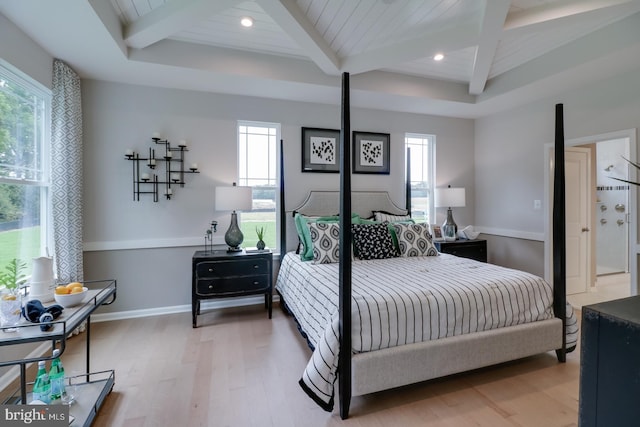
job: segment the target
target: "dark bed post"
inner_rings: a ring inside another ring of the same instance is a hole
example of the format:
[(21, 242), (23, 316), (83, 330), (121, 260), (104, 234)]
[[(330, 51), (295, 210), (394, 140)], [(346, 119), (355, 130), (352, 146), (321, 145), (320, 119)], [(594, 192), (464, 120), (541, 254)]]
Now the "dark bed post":
[(406, 167), (405, 200), (405, 206), (409, 215), (411, 216), (411, 180), (410, 157), (410, 149), (411, 148), (407, 147), (406, 152)]
[(284, 173), (284, 148), (283, 141), (281, 138), (280, 143), (280, 181), (279, 185), (280, 209), (280, 259), (281, 263), (286, 253), (286, 244), (287, 240), (286, 235), (286, 211), (285, 204)]
[(554, 297), (554, 315), (561, 319), (563, 324), (562, 347), (556, 350), (557, 357), (560, 362), (566, 362), (566, 241), (565, 196), (565, 171), (563, 111), (563, 104), (556, 104), (555, 131), (554, 168), (553, 226), (553, 275)]
[(351, 178), (350, 163), (351, 159), (350, 152), (350, 109), (349, 86), (349, 73), (342, 73), (342, 98), (340, 142), (340, 215), (339, 268), (339, 318), (340, 342), (339, 363), (338, 367), (339, 377), (340, 418), (344, 419), (348, 418), (351, 395), (351, 264)]

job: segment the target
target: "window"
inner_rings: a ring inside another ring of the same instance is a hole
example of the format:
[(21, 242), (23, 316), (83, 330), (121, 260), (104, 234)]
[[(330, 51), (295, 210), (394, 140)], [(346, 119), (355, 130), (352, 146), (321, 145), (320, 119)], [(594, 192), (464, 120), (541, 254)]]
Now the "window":
[(433, 193), (435, 178), (435, 135), (406, 133), (405, 136), (405, 146), (410, 149), (410, 164), (411, 174), (410, 178), (411, 190), (411, 209), (412, 218), (417, 222), (433, 223), (435, 217)]
[(253, 198), (253, 208), (251, 212), (243, 212), (241, 217), (240, 226), (244, 235), (244, 246), (255, 246), (257, 239), (256, 228), (264, 227), (265, 235), (263, 239), (267, 247), (277, 249), (278, 240), (277, 235), (277, 190), (278, 186), (277, 159), (277, 142), (280, 138), (280, 124), (273, 123), (238, 121), (239, 176), (239, 186), (252, 186)]
[(49, 150), (50, 108), (51, 96), (49, 92), (24, 74), (0, 59), (0, 271), (5, 273), (5, 268), (11, 260), (15, 258), (25, 262), (27, 269), (24, 274), (30, 274), (32, 258), (41, 256), (49, 245), (50, 231), (48, 226), (49, 204)]

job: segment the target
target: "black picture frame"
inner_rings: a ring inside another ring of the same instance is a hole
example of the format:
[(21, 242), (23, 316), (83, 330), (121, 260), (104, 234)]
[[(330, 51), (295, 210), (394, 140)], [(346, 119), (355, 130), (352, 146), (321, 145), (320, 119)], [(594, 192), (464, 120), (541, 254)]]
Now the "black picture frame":
[(353, 142), (352, 165), (353, 173), (368, 174), (390, 174), (390, 134), (384, 133), (380, 133), (353, 131)]
[(340, 173), (340, 130), (319, 128), (302, 127), (302, 172)]

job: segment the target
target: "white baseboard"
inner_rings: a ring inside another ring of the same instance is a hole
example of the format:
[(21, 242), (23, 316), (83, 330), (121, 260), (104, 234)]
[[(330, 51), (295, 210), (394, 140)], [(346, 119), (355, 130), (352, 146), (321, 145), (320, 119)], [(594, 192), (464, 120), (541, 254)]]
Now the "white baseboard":
[[(189, 303), (184, 305), (170, 306), (136, 310), (99, 314), (94, 314), (90, 317), (92, 322), (99, 322), (137, 318), (187, 312), (191, 312), (192, 307)], [(264, 304), (264, 295), (236, 298), (209, 300), (201, 300), (201, 310), (219, 309), (224, 308)], [(275, 302), (279, 301), (279, 296), (274, 294), (273, 301)]]

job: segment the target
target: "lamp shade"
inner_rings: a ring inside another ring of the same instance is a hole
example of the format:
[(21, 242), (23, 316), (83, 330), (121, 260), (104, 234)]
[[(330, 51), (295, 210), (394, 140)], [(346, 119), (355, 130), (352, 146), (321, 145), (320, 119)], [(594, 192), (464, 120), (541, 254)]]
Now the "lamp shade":
[(450, 187), (446, 188), (435, 189), (435, 207), (462, 207), (466, 206), (465, 188), (453, 188)]
[(252, 209), (252, 191), (251, 187), (241, 186), (227, 186), (223, 187), (215, 187), (215, 211), (248, 211)]

